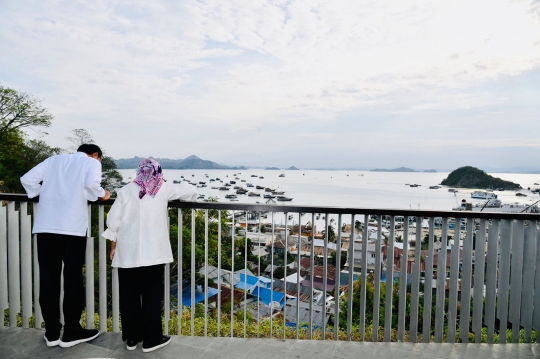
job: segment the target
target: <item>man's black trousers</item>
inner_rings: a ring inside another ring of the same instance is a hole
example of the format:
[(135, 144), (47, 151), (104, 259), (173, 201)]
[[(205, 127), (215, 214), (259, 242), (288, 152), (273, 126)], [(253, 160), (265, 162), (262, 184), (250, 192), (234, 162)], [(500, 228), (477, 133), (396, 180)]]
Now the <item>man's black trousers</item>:
[(163, 288), (164, 274), (164, 264), (151, 266), (128, 268), (118, 268), (119, 278), (120, 310), (122, 326), (122, 336), (123, 340), (130, 340), (144, 341), (151, 345), (159, 343), (162, 337), (162, 330), (161, 311), (164, 292)]
[(38, 257), (40, 276), (40, 290), (39, 299), (43, 318), (46, 324), (46, 331), (50, 339), (58, 336), (62, 327), (60, 320), (60, 302), (62, 263), (64, 264), (64, 296), (63, 300), (64, 326), (64, 332), (74, 332), (82, 329), (80, 325), (81, 314), (85, 306), (85, 291), (83, 283), (82, 268), (85, 262), (85, 256), (87, 240), (85, 236), (75, 236), (51, 233), (37, 233), (37, 241)]

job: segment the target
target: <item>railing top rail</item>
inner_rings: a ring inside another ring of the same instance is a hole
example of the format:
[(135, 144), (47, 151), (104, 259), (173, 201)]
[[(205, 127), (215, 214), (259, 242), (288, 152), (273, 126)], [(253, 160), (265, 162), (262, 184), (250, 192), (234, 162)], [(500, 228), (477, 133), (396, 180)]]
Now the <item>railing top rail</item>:
[[(259, 212), (263, 211), (297, 213), (319, 213), (342, 214), (383, 215), (388, 215), (418, 217), (437, 217), (460, 218), (504, 219), (510, 220), (514, 219), (540, 221), (540, 214), (491, 212), (487, 209), (481, 212), (475, 211), (442, 211), (405, 209), (375, 208), (326, 207), (314, 206), (281, 205), (240, 203), (193, 202), (169, 201), (169, 207), (174, 208), (188, 208), (224, 210), (247, 211)], [(0, 201), (39, 202), (39, 197), (29, 199), (25, 194), (16, 194), (0, 193)], [(110, 199), (106, 201), (89, 202), (89, 204), (100, 205), (112, 205), (115, 199)]]

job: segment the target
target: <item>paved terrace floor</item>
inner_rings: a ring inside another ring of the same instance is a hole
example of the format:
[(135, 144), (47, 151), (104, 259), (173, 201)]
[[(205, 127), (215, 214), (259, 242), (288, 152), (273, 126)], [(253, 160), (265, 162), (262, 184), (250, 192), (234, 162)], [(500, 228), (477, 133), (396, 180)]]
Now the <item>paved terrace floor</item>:
[(540, 358), (540, 344), (508, 344), (504, 345), (470, 344), (452, 344), (370, 343), (294, 340), (221, 338), (185, 337), (174, 336), (170, 345), (150, 353), (143, 353), (139, 345), (136, 351), (127, 351), (118, 333), (104, 333), (90, 343), (85, 343), (69, 348), (47, 348), (43, 339), (44, 331), (36, 329), (9, 328), (0, 330), (0, 359), (73, 358), (184, 358), (195, 359), (199, 358), (264, 359), (294, 359), (299, 358), (316, 359), (339, 358), (383, 359), (396, 358), (402, 359), (415, 358)]

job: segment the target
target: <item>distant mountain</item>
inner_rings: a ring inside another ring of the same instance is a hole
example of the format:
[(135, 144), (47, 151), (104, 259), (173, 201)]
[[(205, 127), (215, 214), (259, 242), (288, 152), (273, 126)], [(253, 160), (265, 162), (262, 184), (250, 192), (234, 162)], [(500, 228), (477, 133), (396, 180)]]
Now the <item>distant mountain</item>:
[[(212, 161), (202, 159), (194, 155), (193, 155), (183, 159), (176, 159), (176, 160), (165, 158), (153, 158), (160, 163), (163, 169), (238, 169), (245, 170), (247, 169), (243, 166), (232, 167), (218, 164)], [(119, 159), (115, 160), (116, 164), (119, 169), (130, 169), (137, 168), (138, 164), (145, 158), (139, 157), (133, 157), (135, 158), (123, 159)]]
[(477, 168), (470, 166), (464, 166), (466, 167), (461, 167), (451, 172), (441, 183), (441, 185), (463, 188), (490, 188), (518, 189), (522, 188), (520, 185), (512, 182), (503, 180), (492, 176)]
[(418, 172), (413, 169), (405, 167), (398, 167), (400, 168), (390, 169), (373, 169), (369, 171), (378, 172)]
[(287, 170), (300, 170), (296, 167), (294, 166), (290, 166), (292, 167), (287, 168)]
[(265, 170), (279, 170), (279, 168), (275, 167), (266, 167)]
[(431, 173), (436, 173), (438, 172), (434, 169), (429, 169), (431, 170), (425, 170), (422, 172)]

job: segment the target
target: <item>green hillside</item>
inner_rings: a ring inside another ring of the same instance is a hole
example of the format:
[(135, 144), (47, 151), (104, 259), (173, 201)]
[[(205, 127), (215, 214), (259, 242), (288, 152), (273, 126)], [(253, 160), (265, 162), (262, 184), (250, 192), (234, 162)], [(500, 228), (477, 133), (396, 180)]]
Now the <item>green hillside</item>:
[(520, 185), (512, 182), (503, 180), (492, 176), (477, 168), (470, 166), (464, 166), (466, 167), (461, 167), (451, 172), (446, 179), (441, 182), (441, 185), (463, 188), (490, 188), (518, 189), (522, 188)]

